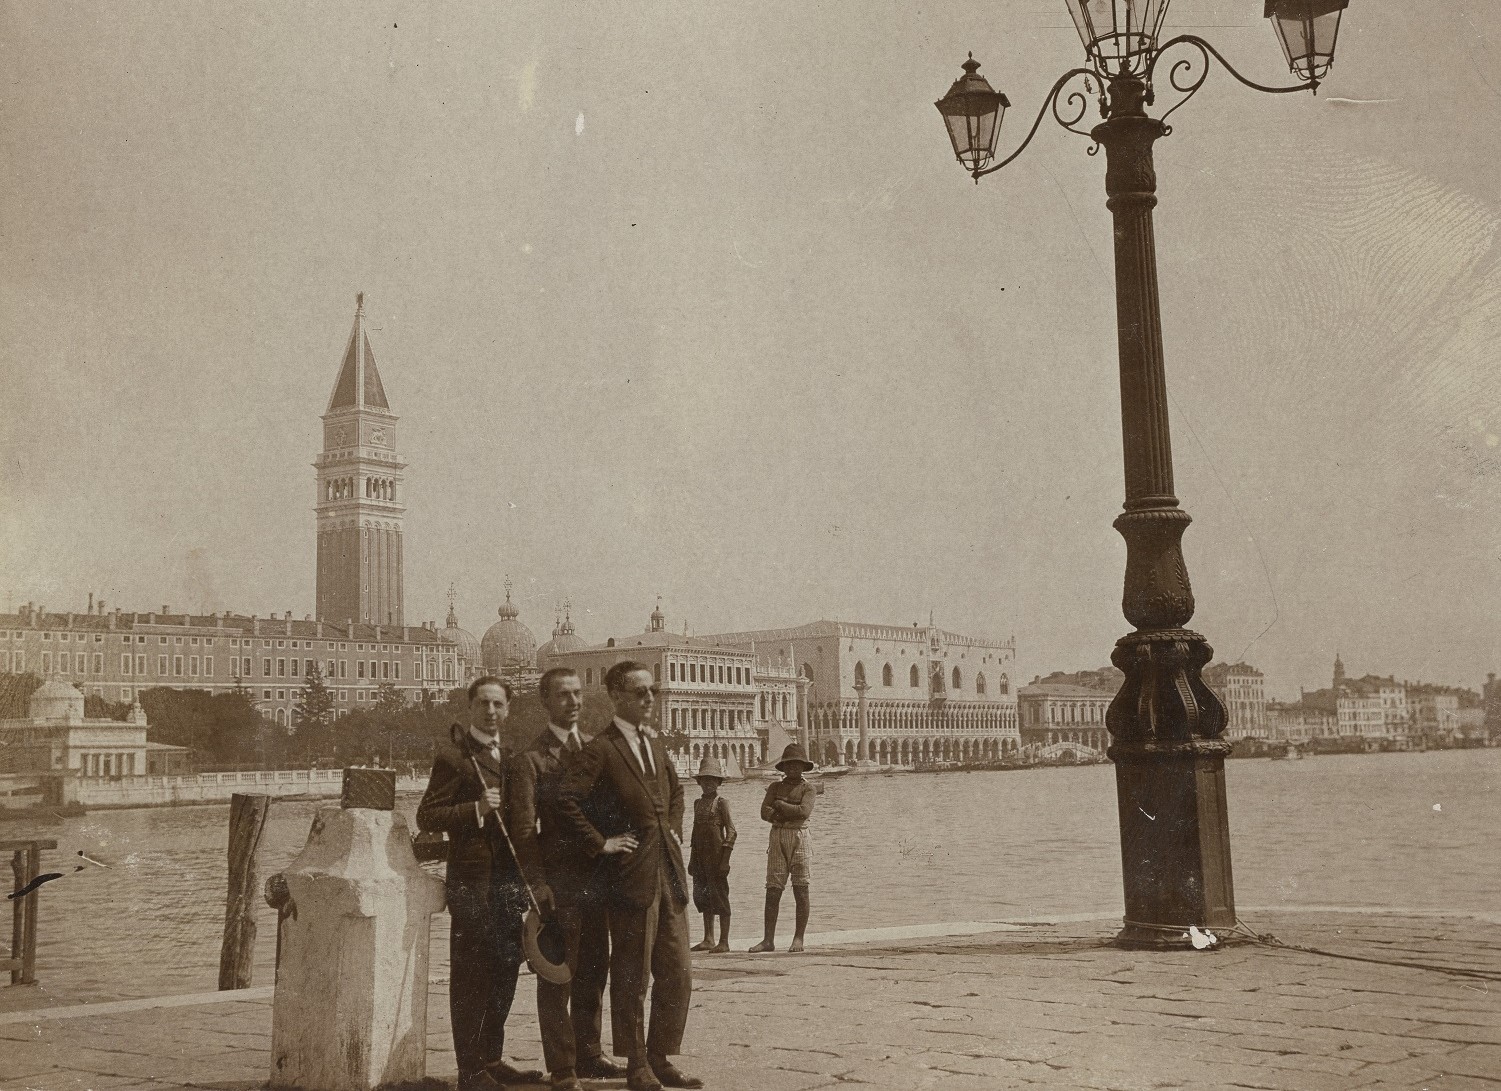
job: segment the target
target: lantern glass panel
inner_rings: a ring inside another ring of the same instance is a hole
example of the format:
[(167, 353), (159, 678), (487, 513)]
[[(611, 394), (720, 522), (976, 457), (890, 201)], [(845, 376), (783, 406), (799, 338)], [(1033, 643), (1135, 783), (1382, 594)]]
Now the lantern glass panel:
[(1161, 27), (1171, 0), (1065, 0), (1089, 58), (1096, 68), (1106, 76), (1125, 74), (1143, 75), (1155, 50)]
[(1303, 81), (1317, 81), (1322, 79), (1331, 67), (1342, 13), (1348, 0), (1267, 0), (1266, 16), (1271, 19), (1291, 72)]
[(1004, 94), (995, 91), (984, 78), (978, 75), (979, 63), (971, 59), (964, 65), (966, 75), (954, 83), (944, 97), (935, 104), (942, 115), (957, 159), (969, 171), (983, 169), (992, 159), (1001, 121), (1009, 102)]

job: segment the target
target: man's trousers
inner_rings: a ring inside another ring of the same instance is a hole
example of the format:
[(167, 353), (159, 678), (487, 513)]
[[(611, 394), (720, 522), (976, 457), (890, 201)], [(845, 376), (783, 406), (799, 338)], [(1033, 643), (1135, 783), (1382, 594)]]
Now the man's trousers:
[(565, 936), (567, 964), (573, 972), (571, 982), (557, 985), (537, 977), (537, 1010), (545, 1064), (550, 1073), (561, 1073), (574, 1069), (579, 1059), (587, 1060), (601, 1055), (601, 1015), (603, 994), (609, 969), (609, 936), (607, 914), (601, 905), (559, 906), (554, 912)]
[[(630, 1070), (647, 1067), (649, 1058), (663, 1058), (679, 1053), (687, 1020), (692, 987), (691, 959), (685, 907), (676, 900), (667, 876), (659, 869), (656, 899), (647, 907), (610, 906), (609, 929), (611, 946), (610, 973), (613, 1042), (614, 1054), (627, 1057)], [(645, 1009), (648, 980), (651, 984), (650, 1025), (646, 1026)]]
[(502, 1058), (505, 1026), (513, 1001), (522, 957), (522, 920), (527, 895), (517, 882), (498, 881), (485, 888), (463, 883), (449, 883), (450, 941), (450, 1012), (456, 1060), (460, 1077), (472, 1074)]

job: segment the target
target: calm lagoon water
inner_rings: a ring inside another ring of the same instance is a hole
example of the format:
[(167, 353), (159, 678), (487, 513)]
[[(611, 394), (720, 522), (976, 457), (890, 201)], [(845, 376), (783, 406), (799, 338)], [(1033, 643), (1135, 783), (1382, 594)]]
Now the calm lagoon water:
[[(1120, 866), (1111, 765), (998, 772), (846, 777), (830, 783), (814, 814), (813, 932), (926, 922), (1002, 920), (1048, 914), (1120, 913)], [(1297, 761), (1237, 760), (1226, 763), (1237, 905), (1254, 926), (1254, 907), (1331, 905), (1492, 912), (1501, 904), (1501, 876), (1493, 834), (1501, 825), (1501, 749), (1320, 757)], [(10, 821), (0, 824), (0, 838), (55, 837), (60, 848), (44, 857), (46, 869), (61, 870), (79, 848), (115, 867), (79, 872), (42, 889), (37, 988), (24, 1006), (214, 990), (225, 893), (228, 805), (98, 812), (46, 826)], [(735, 947), (750, 946), (760, 935), (766, 829), (757, 816), (764, 782), (741, 782), (723, 789), (741, 834), (731, 874)], [(261, 875), (286, 867), (300, 849), (319, 803), (272, 803)], [(274, 949), (274, 912), (262, 906), (256, 984), (270, 984)], [(446, 916), (435, 918), (434, 975), (446, 976)], [(411, 819), (417, 799), (403, 798), (398, 806)], [(790, 893), (784, 911), (784, 931), (791, 925)], [(6, 1008), (22, 1001), (0, 989)]]

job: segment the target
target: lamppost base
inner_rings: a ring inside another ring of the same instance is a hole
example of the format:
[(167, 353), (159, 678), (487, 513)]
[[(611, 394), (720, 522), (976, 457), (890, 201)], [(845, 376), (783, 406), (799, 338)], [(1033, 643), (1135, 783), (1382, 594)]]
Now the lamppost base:
[(1223, 936), (1236, 927), (1225, 786), (1224, 758), (1230, 747), (1228, 741), (1194, 739), (1173, 743), (1110, 747), (1110, 756), (1115, 763), (1121, 837), (1126, 923), (1116, 942), (1122, 946), (1156, 949), (1193, 946), (1189, 925)]

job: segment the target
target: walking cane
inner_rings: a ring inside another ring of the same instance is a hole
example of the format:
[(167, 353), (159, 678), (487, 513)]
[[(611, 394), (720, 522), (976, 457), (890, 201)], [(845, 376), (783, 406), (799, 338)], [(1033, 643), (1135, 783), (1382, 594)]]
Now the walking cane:
[[(517, 871), (532, 907), (540, 920), (543, 916), (542, 912), (528, 881), (521, 869), (520, 861), (515, 846), (508, 831), (501, 813), (501, 809), (497, 808), (494, 813), (506, 843), (517, 866)], [(483, 790), (488, 787), (485, 776), (475, 756), (471, 754), (471, 760)]]
[[(542, 948), (542, 937), (544, 930), (544, 915), (526, 876), (522, 873), (514, 842), (498, 809), (495, 814), (506, 843), (517, 866), (517, 871), (532, 907), (523, 929), (523, 947), (528, 965), (539, 978), (557, 984), (566, 984), (571, 980), (573, 972), (567, 961), (566, 940), (554, 934), (551, 941), (556, 954), (550, 955)], [(482, 787), (486, 786), (485, 775), (472, 753), (471, 759)], [(561, 950), (556, 947), (559, 942), (565, 944)]]

